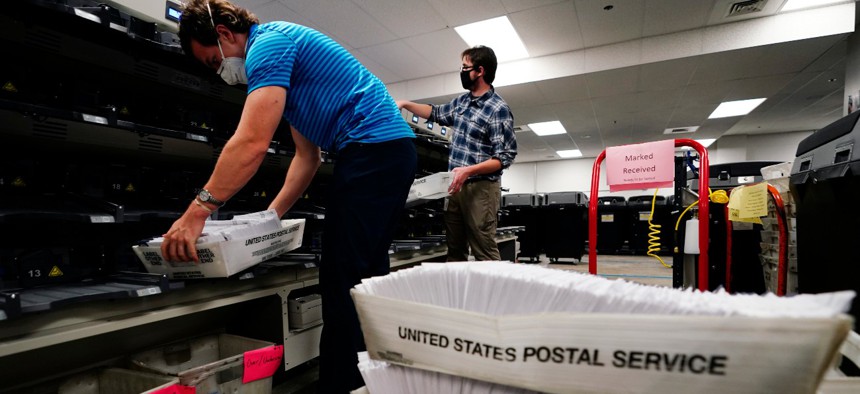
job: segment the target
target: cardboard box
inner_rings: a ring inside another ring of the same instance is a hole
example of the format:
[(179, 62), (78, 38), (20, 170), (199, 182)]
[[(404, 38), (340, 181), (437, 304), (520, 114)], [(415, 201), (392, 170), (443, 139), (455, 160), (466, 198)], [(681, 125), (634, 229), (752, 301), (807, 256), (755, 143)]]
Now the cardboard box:
[(453, 179), (453, 173), (449, 172), (440, 172), (415, 180), (408, 194), (406, 204), (409, 206), (416, 205), (422, 202), (447, 197), (448, 195), (448, 189)]
[(592, 392), (743, 393), (761, 393), (814, 392), (852, 325), (852, 319), (846, 315), (830, 318), (766, 318), (699, 316), (560, 313), (495, 316), (371, 295), (353, 289), (352, 293), (358, 312), (368, 351), (372, 358), (406, 366), (550, 393)]
[[(177, 342), (133, 355), (131, 361), (134, 367), (141, 370), (177, 377), (180, 385), (195, 387), (197, 393), (219, 393), (264, 394), (271, 392), (272, 376), (277, 369), (282, 368), (283, 346), (264, 341), (228, 334), (205, 336)], [(271, 373), (259, 374), (260, 368), (271, 369)]]
[(166, 274), (172, 279), (192, 279), (222, 277), (228, 277), (259, 263), (300, 247), (301, 246), (305, 219), (280, 220), (280, 229), (270, 230), (253, 233), (227, 241), (197, 244), (197, 252), (200, 259), (200, 263), (190, 262), (165, 262), (161, 253), (159, 242), (151, 242), (133, 247), (134, 251), (150, 273)]
[(294, 298), (288, 301), (288, 306), (289, 326), (294, 329), (305, 329), (322, 323), (322, 309), (321, 296), (317, 294), (312, 294), (307, 296)]

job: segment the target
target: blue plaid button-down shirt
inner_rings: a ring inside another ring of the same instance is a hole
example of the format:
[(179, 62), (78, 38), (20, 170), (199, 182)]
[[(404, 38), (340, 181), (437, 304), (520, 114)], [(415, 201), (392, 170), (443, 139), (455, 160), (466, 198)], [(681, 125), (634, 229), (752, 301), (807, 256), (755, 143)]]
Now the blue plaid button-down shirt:
[(449, 172), (453, 168), (477, 164), (492, 158), (499, 159), (503, 167), (498, 172), (474, 177), (469, 179), (480, 179), (499, 180), (503, 170), (510, 166), (517, 154), (517, 145), (513, 127), (513, 116), (508, 105), (494, 90), (491, 89), (483, 95), (476, 98), (467, 93), (456, 98), (447, 104), (432, 107), (430, 120), (453, 129), (449, 159)]

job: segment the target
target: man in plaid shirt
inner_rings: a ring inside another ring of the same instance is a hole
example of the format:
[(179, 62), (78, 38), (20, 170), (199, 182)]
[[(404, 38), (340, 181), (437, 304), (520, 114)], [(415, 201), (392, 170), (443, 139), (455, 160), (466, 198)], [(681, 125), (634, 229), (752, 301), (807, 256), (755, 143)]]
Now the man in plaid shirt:
[(497, 244), (494, 240), (501, 197), (500, 180), (503, 170), (511, 165), (517, 153), (517, 145), (513, 127), (513, 116), (508, 105), (495, 91), (492, 85), (497, 67), (497, 60), (493, 49), (482, 46), (466, 49), (462, 54), (462, 65), (460, 75), (463, 88), (470, 91), (444, 105), (427, 105), (404, 101), (397, 101), (398, 106), (440, 125), (452, 127), (453, 131), (449, 156), (449, 169), (454, 175), (449, 191), (450, 195), (445, 214), (447, 233), (448, 261), (464, 261), (468, 259), (470, 249), (476, 260), (499, 260), (500, 256)]

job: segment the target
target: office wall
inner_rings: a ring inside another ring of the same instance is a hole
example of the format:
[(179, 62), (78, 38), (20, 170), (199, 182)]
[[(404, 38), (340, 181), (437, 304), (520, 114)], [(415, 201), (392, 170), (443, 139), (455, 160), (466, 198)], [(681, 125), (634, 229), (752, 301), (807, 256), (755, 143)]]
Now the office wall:
[[(590, 194), (591, 181), (594, 158), (575, 159), (541, 162), (515, 163), (504, 174), (501, 187), (510, 189), (505, 193), (545, 193), (561, 191), (582, 191)], [(709, 159), (712, 164), (749, 161), (790, 161), (794, 159), (798, 143), (813, 132), (802, 132), (780, 133), (757, 135), (742, 135), (724, 136), (708, 148)], [(601, 196), (610, 194), (605, 178), (605, 162), (602, 169), (599, 190)], [(626, 197), (653, 193), (653, 189), (628, 191), (612, 194)], [(672, 190), (667, 188), (659, 191), (659, 195), (672, 195)]]

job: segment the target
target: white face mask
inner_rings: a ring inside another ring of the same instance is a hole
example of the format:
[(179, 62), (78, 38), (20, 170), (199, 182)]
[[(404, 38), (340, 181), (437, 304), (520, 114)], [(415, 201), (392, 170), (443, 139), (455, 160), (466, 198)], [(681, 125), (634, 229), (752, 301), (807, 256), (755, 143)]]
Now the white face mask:
[(243, 84), (247, 84), (248, 82), (245, 67), (245, 59), (238, 57), (225, 57), (219, 41), (218, 42), (219, 51), (221, 52), (222, 60), (221, 64), (217, 72), (226, 83), (230, 85)]
[[(235, 85), (239, 83), (247, 84), (247, 77), (245, 69), (245, 61), (243, 58), (235, 57), (226, 58), (224, 54), (219, 38), (217, 42), (222, 59), (221, 65), (217, 71), (217, 72), (228, 85)], [(211, 8), (208, 1), (206, 3), (213, 29), (216, 27), (212, 15)]]

